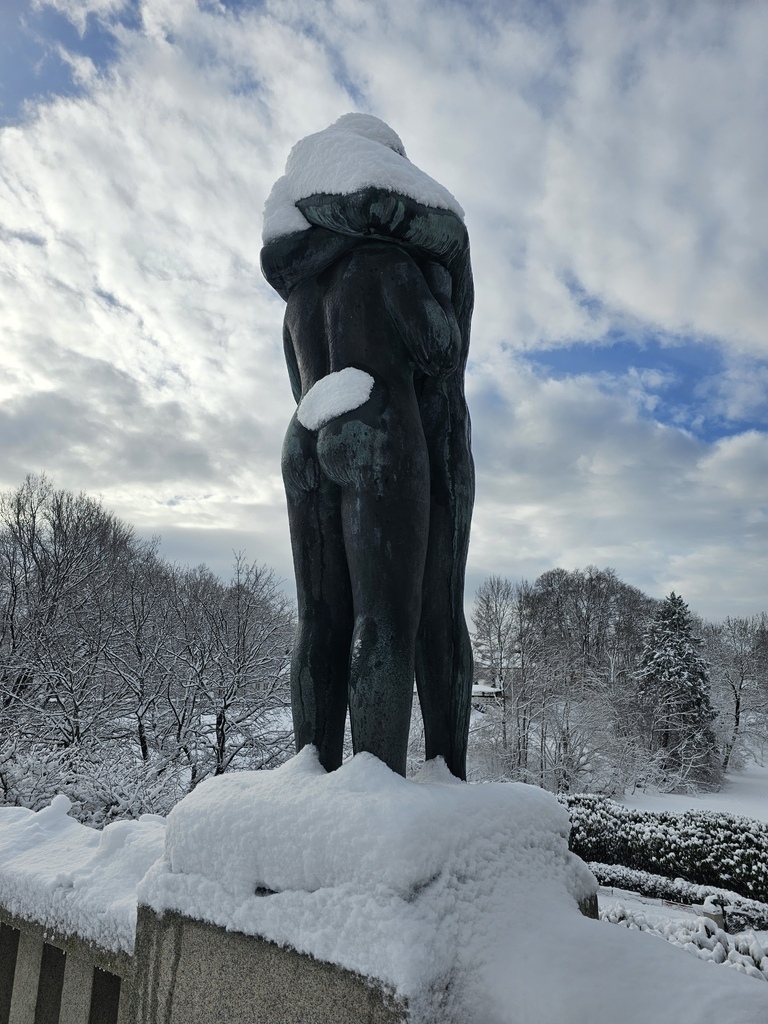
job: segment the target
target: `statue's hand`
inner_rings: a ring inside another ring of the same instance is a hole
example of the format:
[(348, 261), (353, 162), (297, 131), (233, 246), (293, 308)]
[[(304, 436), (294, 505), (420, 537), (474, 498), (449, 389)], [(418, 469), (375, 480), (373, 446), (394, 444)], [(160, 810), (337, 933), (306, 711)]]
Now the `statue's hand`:
[(453, 287), (451, 275), (443, 265), (433, 261), (422, 263), (421, 269), (425, 279), (433, 295), (443, 307), (451, 304)]
[(375, 186), (368, 186), (354, 193), (342, 194), (317, 194), (297, 201), (296, 206), (308, 222), (317, 227), (356, 237), (393, 241), (428, 254), (444, 258), (466, 244), (466, 228), (453, 212), (425, 206), (407, 196)]
[[(371, 208), (374, 198), (373, 189), (367, 189), (350, 195), (318, 194), (297, 201), (296, 205), (303, 215), (312, 225), (346, 235), (365, 237), (376, 235), (381, 228), (382, 216), (374, 217)], [(386, 213), (382, 208), (382, 214)]]

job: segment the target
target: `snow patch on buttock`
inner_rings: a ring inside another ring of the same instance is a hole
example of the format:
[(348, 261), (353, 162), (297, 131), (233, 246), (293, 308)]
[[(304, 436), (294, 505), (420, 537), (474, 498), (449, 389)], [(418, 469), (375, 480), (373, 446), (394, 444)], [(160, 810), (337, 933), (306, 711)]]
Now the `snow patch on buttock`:
[(309, 430), (317, 430), (334, 418), (358, 408), (368, 400), (374, 384), (374, 378), (366, 372), (354, 367), (347, 367), (318, 380), (303, 397), (297, 409), (297, 417), (300, 423)]

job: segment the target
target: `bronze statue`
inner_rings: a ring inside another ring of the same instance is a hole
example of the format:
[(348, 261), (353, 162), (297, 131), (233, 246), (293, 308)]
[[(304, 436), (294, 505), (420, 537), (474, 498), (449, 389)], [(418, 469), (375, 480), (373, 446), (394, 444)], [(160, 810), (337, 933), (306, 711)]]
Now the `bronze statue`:
[[(284, 442), (283, 465), (296, 577), (299, 621), (291, 671), (292, 703), (297, 750), (313, 742), (327, 771), (340, 766), (347, 706), (355, 752), (367, 750), (404, 775), (415, 676), (424, 721), (427, 759), (442, 755), (453, 774), (465, 779), (472, 672), (471, 648), (463, 611), (464, 576), (474, 489), (469, 420), (463, 387), (473, 295), (467, 233), (456, 205), (429, 205), (413, 197), (409, 175), (421, 175), (407, 161), (399, 139), (384, 123), (367, 115), (348, 115), (315, 138), (332, 157), (327, 189), (292, 200), (304, 221), (286, 220), (288, 229), (266, 233), (261, 265), (266, 278), (286, 300), (283, 345), (297, 407)], [(376, 160), (371, 183), (350, 192), (338, 188), (338, 150), (347, 144)], [(392, 171), (378, 171), (377, 147), (387, 148)], [(322, 160), (314, 175), (323, 181)]]

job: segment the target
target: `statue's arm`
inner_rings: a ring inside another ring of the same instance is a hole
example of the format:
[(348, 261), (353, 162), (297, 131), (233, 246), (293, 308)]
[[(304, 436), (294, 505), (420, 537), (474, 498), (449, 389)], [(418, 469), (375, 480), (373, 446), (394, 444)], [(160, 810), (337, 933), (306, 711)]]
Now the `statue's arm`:
[(288, 372), (291, 389), (295, 400), (298, 405), (302, 396), (302, 389), (301, 378), (292, 338), (287, 323), (283, 324), (283, 340), (284, 354)]
[(270, 285), (286, 300), (294, 288), (304, 280), (317, 275), (358, 244), (358, 238), (317, 227), (311, 227), (305, 230), (271, 240), (263, 246), (260, 257), (262, 272)]
[(376, 186), (368, 186), (354, 193), (344, 194), (317, 194), (297, 201), (296, 205), (308, 222), (323, 230), (354, 237), (393, 241), (439, 261), (450, 268), (469, 249), (466, 227), (458, 216), (450, 210), (426, 206), (407, 196)]
[(411, 259), (404, 259), (399, 265), (393, 287), (385, 287), (383, 292), (385, 304), (396, 325), (403, 340), (418, 368), (430, 377), (445, 378), (455, 371), (461, 359), (462, 349), (462, 338), (452, 303), (452, 282), (450, 273), (441, 265), (435, 262), (426, 262), (420, 269)]

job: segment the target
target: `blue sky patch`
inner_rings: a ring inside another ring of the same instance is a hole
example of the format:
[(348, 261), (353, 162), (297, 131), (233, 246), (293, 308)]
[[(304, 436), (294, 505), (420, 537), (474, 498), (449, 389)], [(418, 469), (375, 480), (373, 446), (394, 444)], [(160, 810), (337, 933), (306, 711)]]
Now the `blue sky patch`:
[[(641, 341), (628, 339), (616, 331), (610, 344), (574, 343), (565, 347), (527, 353), (525, 358), (538, 375), (561, 380), (579, 376), (602, 377), (601, 385), (614, 393), (621, 387), (621, 380), (633, 371), (652, 371), (663, 376), (649, 388), (656, 398), (656, 404), (647, 414), (660, 422), (685, 429), (709, 442), (750, 429), (765, 430), (768, 426), (768, 403), (751, 403), (749, 408), (739, 409), (736, 401), (726, 402), (726, 389), (734, 387), (738, 380), (749, 373), (748, 367), (737, 370), (728, 367), (720, 347), (702, 342), (684, 342), (672, 343), (658, 335), (649, 334)], [(754, 370), (759, 371), (761, 367), (755, 363)]]
[[(62, 96), (80, 95), (82, 89), (73, 79), (71, 68), (58, 52), (59, 46), (76, 55), (89, 57), (98, 68), (106, 68), (115, 59), (117, 44), (113, 34), (92, 15), (88, 17), (85, 34), (81, 37), (73, 24), (63, 15), (49, 7), (32, 9), (28, 0), (3, 0), (0, 4), (0, 125), (17, 123), (23, 116), (24, 102)], [(121, 23), (131, 26), (139, 22), (138, 4), (130, 4), (120, 16)]]

